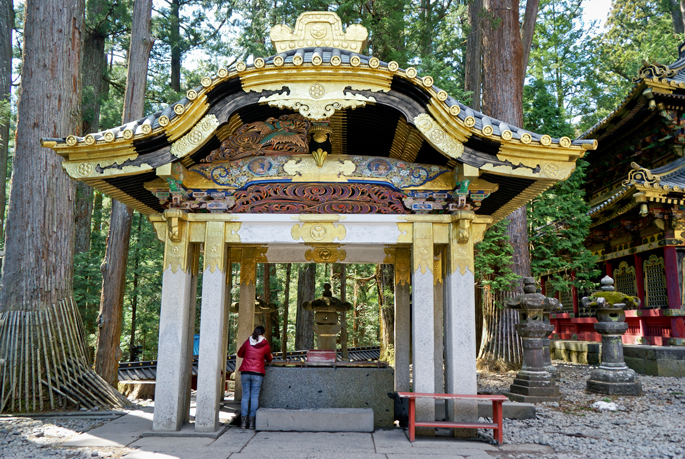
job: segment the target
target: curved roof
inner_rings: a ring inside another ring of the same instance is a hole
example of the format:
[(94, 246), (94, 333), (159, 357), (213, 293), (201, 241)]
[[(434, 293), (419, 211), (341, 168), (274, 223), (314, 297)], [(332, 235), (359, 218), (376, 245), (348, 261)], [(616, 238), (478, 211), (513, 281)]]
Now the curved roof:
[(464, 105), (436, 86), (431, 76), (419, 76), (414, 68), (402, 69), (394, 62), (388, 63), (342, 48), (343, 42), (337, 46), (294, 47), (267, 58), (256, 58), (250, 65), (240, 62), (202, 79), (202, 85), (188, 91), (186, 97), (160, 111), (133, 122), (97, 133), (53, 139), (41, 139), (43, 146), (49, 147), (65, 158), (63, 166), (71, 177), (83, 181), (146, 214), (162, 211), (157, 199), (143, 184), (158, 177), (158, 169), (179, 161), (188, 168), (205, 158), (242, 125), (296, 112), (314, 121), (325, 120), (330, 123), (332, 154), (387, 157), (455, 169), (455, 176), (479, 177), (500, 187), (485, 200), (479, 212), (500, 219), (557, 181), (567, 178), (575, 167), (575, 160), (587, 150), (596, 148), (595, 140), (574, 140), (533, 133), (491, 118)]

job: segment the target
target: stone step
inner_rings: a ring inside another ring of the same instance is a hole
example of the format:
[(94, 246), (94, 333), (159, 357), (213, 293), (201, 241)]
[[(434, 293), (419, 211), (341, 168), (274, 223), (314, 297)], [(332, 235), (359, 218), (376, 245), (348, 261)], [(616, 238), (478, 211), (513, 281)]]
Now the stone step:
[(256, 415), (256, 431), (285, 431), (308, 432), (374, 432), (374, 411), (369, 408), (327, 408), (305, 409), (259, 408)]

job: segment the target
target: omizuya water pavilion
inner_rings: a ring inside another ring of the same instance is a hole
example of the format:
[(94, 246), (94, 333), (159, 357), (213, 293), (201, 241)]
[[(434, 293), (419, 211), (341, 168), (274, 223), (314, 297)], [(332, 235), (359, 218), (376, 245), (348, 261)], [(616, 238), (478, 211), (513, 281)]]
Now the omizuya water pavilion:
[[(337, 14), (328, 11), (300, 14), (294, 30), (284, 25), (272, 27), (271, 40), (278, 54), (216, 71), (177, 103), (137, 121), (99, 133), (41, 141), (64, 158), (63, 166), (69, 175), (147, 215), (165, 246), (158, 362), (153, 428), (159, 431), (178, 431), (188, 419), (195, 301), (199, 254), (204, 251), (198, 380), (195, 423), (196, 431), (217, 431), (227, 344), (227, 263), (241, 263), (237, 343), (244, 341), (254, 328), (256, 263), (395, 263), (395, 391), (410, 390), (409, 366), (413, 363), (413, 392), (476, 394), (475, 310), (473, 248), (489, 225), (501, 219), (574, 171), (576, 159), (597, 146), (594, 140), (573, 140), (532, 133), (474, 111), (436, 87), (431, 76), (418, 76), (416, 70), (360, 54), (366, 48), (367, 30), (358, 24), (344, 30)], [(476, 421), (476, 402), (455, 402), (447, 412), (452, 421)], [(417, 401), (417, 420), (435, 420), (433, 400)]]

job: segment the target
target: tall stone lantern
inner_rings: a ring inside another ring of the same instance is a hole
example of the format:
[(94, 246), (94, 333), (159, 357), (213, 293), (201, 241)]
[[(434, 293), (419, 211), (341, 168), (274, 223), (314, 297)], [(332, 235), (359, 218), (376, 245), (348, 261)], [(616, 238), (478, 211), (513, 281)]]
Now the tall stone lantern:
[(535, 279), (531, 277), (523, 277), (524, 293), (508, 300), (505, 305), (519, 311), (519, 322), (516, 326), (516, 330), (523, 342), (523, 365), (506, 395), (511, 401), (534, 403), (559, 400), (559, 390), (551, 373), (547, 371), (544, 348), (544, 341), (555, 328), (544, 320), (544, 311), (552, 308), (554, 303), (551, 299), (536, 291)]
[(613, 278), (606, 276), (601, 281), (601, 291), (595, 292), (591, 296), (582, 298), (583, 306), (597, 308), (597, 322), (594, 326), (595, 330), (602, 336), (601, 363), (599, 367), (592, 372), (586, 387), (588, 391), (608, 395), (641, 395), (641, 384), (638, 380), (635, 372), (626, 366), (623, 354), (622, 335), (628, 330), (628, 325), (625, 321), (624, 307), (638, 307), (640, 302), (638, 298), (626, 295), (615, 291)]
[[(545, 369), (551, 374), (553, 378), (557, 379), (559, 375), (559, 370), (552, 364), (549, 334), (543, 340), (543, 351), (544, 355)], [(543, 319), (546, 324), (552, 327), (552, 332), (555, 327), (550, 324), (550, 313), (561, 311), (563, 307), (562, 303), (557, 298), (547, 297), (550, 301), (550, 307), (544, 310), (543, 315)], [(541, 293), (540, 288), (536, 292)]]
[(348, 302), (344, 302), (332, 296), (331, 284), (325, 283), (323, 296), (310, 302), (303, 303), (303, 309), (315, 312), (314, 323), (314, 331), (317, 335), (317, 350), (336, 350), (337, 335), (341, 329), (339, 322), (339, 313), (350, 310), (353, 306)]

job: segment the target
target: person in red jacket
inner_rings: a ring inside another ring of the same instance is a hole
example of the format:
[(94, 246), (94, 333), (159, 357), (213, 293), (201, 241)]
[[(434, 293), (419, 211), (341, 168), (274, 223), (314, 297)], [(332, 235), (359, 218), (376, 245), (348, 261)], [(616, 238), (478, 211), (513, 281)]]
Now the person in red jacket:
[(242, 391), (241, 412), (241, 428), (244, 429), (248, 428), (248, 411), (249, 413), (249, 428), (254, 430), (255, 424), (256, 412), (258, 408), (258, 402), (261, 386), (265, 373), (265, 361), (270, 363), (273, 359), (271, 352), (270, 345), (264, 337), (265, 329), (263, 326), (257, 326), (252, 334), (243, 344), (238, 351), (237, 356), (243, 359), (239, 369), (241, 376)]

